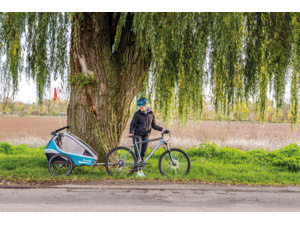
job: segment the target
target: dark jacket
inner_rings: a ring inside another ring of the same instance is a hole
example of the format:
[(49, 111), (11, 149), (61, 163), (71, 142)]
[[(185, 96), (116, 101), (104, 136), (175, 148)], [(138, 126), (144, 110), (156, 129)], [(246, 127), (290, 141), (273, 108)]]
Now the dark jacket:
[(134, 135), (145, 136), (150, 135), (151, 131), (151, 127), (152, 128), (156, 130), (162, 131), (164, 129), (161, 127), (156, 125), (155, 120), (154, 114), (150, 108), (148, 112), (143, 112), (139, 110), (135, 113), (131, 122), (130, 127), (130, 133), (133, 133), (134, 131)]

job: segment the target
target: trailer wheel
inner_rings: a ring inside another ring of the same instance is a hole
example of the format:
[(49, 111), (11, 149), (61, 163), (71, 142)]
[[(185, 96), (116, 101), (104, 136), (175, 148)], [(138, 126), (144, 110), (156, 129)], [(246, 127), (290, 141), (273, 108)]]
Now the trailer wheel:
[(56, 177), (61, 177), (68, 176), (72, 171), (74, 167), (74, 164), (70, 158), (70, 157), (64, 154), (57, 154), (53, 156), (52, 156), (49, 161), (48, 164), (48, 169), (51, 175), (55, 176)]

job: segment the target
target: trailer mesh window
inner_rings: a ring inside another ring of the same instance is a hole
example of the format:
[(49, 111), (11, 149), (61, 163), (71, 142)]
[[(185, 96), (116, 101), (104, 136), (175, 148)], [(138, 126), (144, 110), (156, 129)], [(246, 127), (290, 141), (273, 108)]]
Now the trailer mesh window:
[(75, 141), (67, 136), (62, 136), (61, 139), (61, 149), (65, 152), (69, 153), (73, 153), (83, 155), (85, 150), (84, 148)]

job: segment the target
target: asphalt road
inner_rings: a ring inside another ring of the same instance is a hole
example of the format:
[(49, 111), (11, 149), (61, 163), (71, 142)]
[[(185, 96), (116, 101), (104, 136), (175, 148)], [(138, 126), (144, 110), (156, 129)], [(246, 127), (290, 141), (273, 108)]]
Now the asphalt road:
[(154, 211), (158, 212), (165, 211), (206, 211), (210, 212), (239, 211), (255, 212), (284, 211), (300, 211), (300, 187), (244, 187), (216, 185), (167, 184), (169, 185), (150, 185), (128, 186), (102, 185), (67, 185), (53, 186), (50, 188), (34, 189), (22, 189), (0, 188), (0, 211), (4, 212), (17, 211), (32, 211), (36, 212), (45, 211), (70, 211), (74, 212), (79, 211), (95, 211), (99, 212), (108, 211)]

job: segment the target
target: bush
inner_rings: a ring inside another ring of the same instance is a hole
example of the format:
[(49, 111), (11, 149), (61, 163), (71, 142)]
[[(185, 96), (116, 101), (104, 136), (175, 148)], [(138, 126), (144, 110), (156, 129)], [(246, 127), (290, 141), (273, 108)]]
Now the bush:
[(15, 147), (6, 142), (2, 142), (4, 143), (0, 143), (0, 153), (9, 154), (11, 154), (15, 152)]
[(187, 151), (189, 156), (192, 157), (203, 157), (209, 159), (216, 158), (224, 160), (241, 159), (243, 160), (248, 158), (250, 156), (246, 153), (248, 152), (241, 151), (236, 148), (224, 147), (220, 147), (215, 143), (213, 141), (212, 145), (208, 140), (204, 143), (199, 145), (199, 148), (189, 148)]
[(260, 164), (269, 163), (274, 166), (281, 167), (293, 172), (300, 172), (300, 147), (296, 144), (290, 144), (283, 148), (273, 151), (269, 152), (262, 149), (258, 150), (242, 151), (235, 148), (227, 147), (220, 147), (215, 143), (211, 143), (208, 141), (199, 145), (199, 148), (191, 148), (186, 151), (190, 157), (199, 157), (207, 159), (212, 159), (222, 161), (225, 163), (232, 163), (236, 164), (239, 163), (243, 163), (253, 161)]
[(3, 153), (7, 155), (39, 155), (44, 154), (44, 147), (39, 147), (41, 148), (35, 147), (37, 148), (31, 148), (25, 145), (26, 144), (21, 144), (17, 146), (13, 146), (6, 142), (2, 142), (1, 144), (0, 142), (0, 153)]

